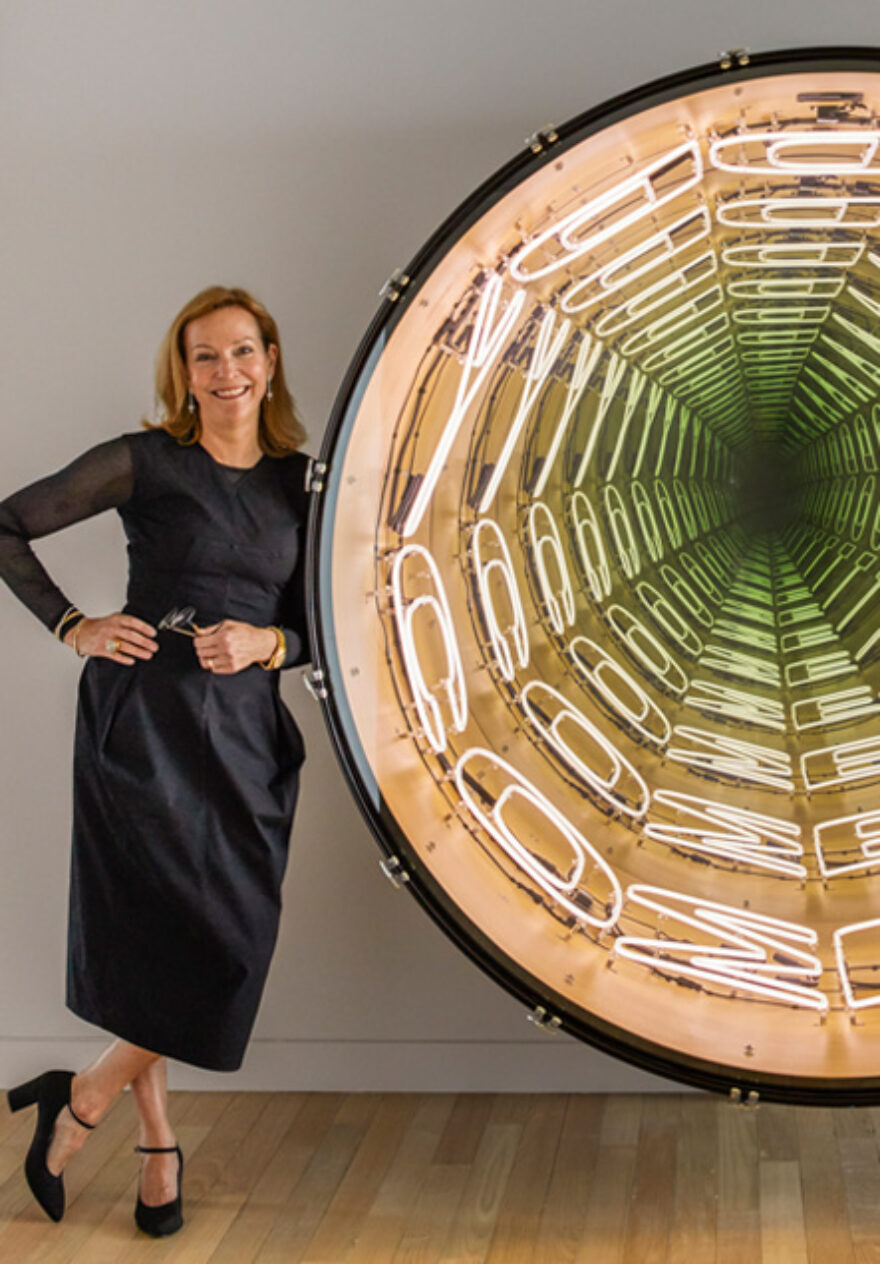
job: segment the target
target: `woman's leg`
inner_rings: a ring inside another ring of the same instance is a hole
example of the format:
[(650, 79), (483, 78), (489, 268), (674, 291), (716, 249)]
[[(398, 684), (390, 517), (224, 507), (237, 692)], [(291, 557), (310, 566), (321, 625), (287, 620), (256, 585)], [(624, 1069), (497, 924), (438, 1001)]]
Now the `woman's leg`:
[[(166, 1147), (175, 1145), (175, 1136), (167, 1115), (167, 1064), (165, 1058), (158, 1058), (131, 1080), (131, 1089), (140, 1118), (139, 1145), (149, 1147)], [(140, 1187), (140, 1197), (146, 1206), (161, 1206), (175, 1198), (178, 1190), (179, 1164), (176, 1153), (143, 1155), (143, 1172)]]
[[(159, 1059), (160, 1055), (121, 1040), (115, 1040), (89, 1067), (74, 1076), (71, 1088), (71, 1104), (77, 1116), (90, 1124), (96, 1124), (116, 1096), (130, 1083)], [(77, 1124), (70, 1112), (65, 1107), (56, 1121), (47, 1157), (47, 1165), (53, 1174), (59, 1175), (69, 1158), (82, 1146), (88, 1134), (86, 1129)]]

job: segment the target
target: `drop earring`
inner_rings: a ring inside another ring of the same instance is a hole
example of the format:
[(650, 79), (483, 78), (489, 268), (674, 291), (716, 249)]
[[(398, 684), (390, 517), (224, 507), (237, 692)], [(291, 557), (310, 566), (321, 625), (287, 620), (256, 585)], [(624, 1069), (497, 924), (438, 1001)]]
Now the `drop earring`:
[(271, 402), (273, 399), (272, 383), (272, 379), (270, 376), (267, 380), (266, 397), (267, 401)]
[(196, 402), (195, 398), (191, 392), (188, 392), (188, 401), (187, 405), (189, 414), (194, 417), (196, 410)]

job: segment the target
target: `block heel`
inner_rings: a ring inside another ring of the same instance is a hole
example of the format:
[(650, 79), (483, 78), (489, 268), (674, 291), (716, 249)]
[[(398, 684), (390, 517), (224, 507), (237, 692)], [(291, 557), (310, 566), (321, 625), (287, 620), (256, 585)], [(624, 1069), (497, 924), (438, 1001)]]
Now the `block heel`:
[(37, 1104), (38, 1112), (35, 1129), (24, 1167), (29, 1188), (45, 1213), (54, 1221), (61, 1221), (65, 1210), (65, 1195), (63, 1177), (50, 1172), (46, 1164), (47, 1155), (57, 1117), (66, 1106), (77, 1124), (91, 1131), (94, 1126), (76, 1116), (71, 1105), (71, 1087), (75, 1072), (60, 1070), (53, 1070), (9, 1090), (7, 1094), (10, 1110), (16, 1112), (30, 1105)]
[(43, 1077), (41, 1076), (11, 1089), (6, 1094), (11, 1113), (15, 1113), (37, 1102), (39, 1094), (39, 1088)]

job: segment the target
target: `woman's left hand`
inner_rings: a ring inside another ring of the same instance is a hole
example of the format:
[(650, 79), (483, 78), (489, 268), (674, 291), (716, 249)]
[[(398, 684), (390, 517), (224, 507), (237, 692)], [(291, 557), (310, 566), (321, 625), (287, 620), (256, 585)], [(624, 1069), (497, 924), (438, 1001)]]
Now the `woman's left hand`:
[(234, 674), (254, 664), (267, 662), (275, 651), (277, 643), (276, 633), (269, 627), (259, 627), (233, 620), (225, 620), (213, 627), (197, 629), (194, 639), (195, 650), (201, 666), (215, 674)]

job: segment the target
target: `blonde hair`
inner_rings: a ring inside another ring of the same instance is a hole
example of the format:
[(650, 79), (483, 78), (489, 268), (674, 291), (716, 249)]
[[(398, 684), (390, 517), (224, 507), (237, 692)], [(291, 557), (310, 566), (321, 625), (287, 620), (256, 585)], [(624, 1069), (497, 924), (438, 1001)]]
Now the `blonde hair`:
[(244, 289), (235, 287), (211, 286), (195, 295), (177, 314), (161, 343), (156, 361), (155, 386), (157, 404), (164, 414), (157, 423), (144, 419), (146, 428), (163, 428), (183, 445), (198, 442), (202, 430), (198, 410), (191, 414), (188, 407), (189, 396), (184, 333), (189, 322), (225, 307), (239, 307), (250, 313), (256, 321), (265, 350), (274, 344), (278, 351), (272, 378), (272, 400), (265, 395), (261, 403), (258, 436), (261, 449), (269, 456), (283, 456), (298, 448), (305, 441), (306, 433), (286, 383), (279, 336), (276, 322), (265, 307)]

